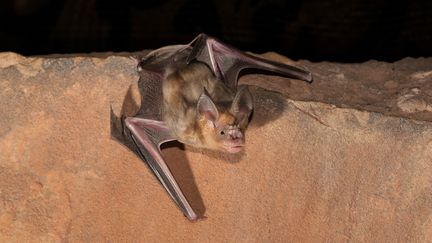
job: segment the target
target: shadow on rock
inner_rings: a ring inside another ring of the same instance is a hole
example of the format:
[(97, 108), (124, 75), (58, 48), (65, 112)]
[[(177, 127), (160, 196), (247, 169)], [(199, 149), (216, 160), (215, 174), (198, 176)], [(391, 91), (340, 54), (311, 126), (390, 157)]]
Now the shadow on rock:
[(255, 86), (250, 86), (250, 90), (253, 96), (254, 100), (254, 109), (253, 114), (251, 120), (250, 126), (254, 126), (259, 127), (264, 125), (269, 122), (273, 121), (279, 118), (282, 114), (284, 110), (288, 108), (286, 99), (281, 95), (275, 92), (266, 90)]
[(206, 209), (198, 188), (188, 160), (187, 159), (184, 152), (184, 145), (179, 142), (175, 141), (171, 141), (163, 144), (161, 148), (164, 158), (173, 175), (182, 191), (197, 214), (201, 219), (205, 214)]

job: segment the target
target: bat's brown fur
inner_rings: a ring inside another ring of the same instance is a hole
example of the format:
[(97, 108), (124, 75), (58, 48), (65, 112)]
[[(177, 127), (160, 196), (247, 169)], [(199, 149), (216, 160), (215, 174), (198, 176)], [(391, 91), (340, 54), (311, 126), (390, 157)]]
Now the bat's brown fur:
[[(224, 150), (230, 152), (238, 152), (244, 144), (244, 134), (247, 124), (247, 119), (252, 109), (252, 101), (248, 90), (242, 89), (242, 94), (236, 93), (225, 86), (221, 81), (214, 77), (210, 69), (203, 63), (195, 62), (181, 68), (173, 69), (168, 69), (163, 80), (164, 120), (172, 133), (180, 142), (198, 147), (203, 147), (218, 150)], [(205, 99), (209, 98), (214, 104), (217, 109), (215, 122), (199, 112), (198, 101), (204, 95)], [(246, 111), (246, 117), (239, 115), (239, 106), (241, 111)], [(245, 96), (247, 101), (244, 102), (245, 99), (235, 99), (240, 95)]]

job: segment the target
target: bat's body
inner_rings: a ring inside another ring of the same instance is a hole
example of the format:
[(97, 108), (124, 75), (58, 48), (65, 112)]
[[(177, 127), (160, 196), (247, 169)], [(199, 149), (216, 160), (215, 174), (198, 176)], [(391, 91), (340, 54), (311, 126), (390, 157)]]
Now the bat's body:
[(179, 141), (192, 146), (224, 151), (232, 153), (239, 152), (242, 148), (244, 144), (244, 135), (249, 115), (252, 110), (252, 98), (247, 88), (243, 88), (236, 92), (227, 87), (223, 82), (215, 77), (207, 65), (199, 62), (195, 62), (180, 68), (169, 69), (165, 75), (162, 92), (164, 101), (163, 120), (170, 130), (170, 133)]
[(133, 117), (124, 117), (123, 136), (127, 145), (130, 140), (134, 144), (133, 148), (150, 167), (172, 198), (189, 220), (196, 220), (198, 217), (183, 194), (162, 157), (160, 150), (160, 144), (174, 140), (195, 146), (235, 153), (240, 151), (244, 145), (245, 138), (244, 133), (253, 107), (251, 95), (246, 87), (237, 87), (237, 76), (242, 69), (249, 68), (261, 69), (277, 73), (289, 77), (311, 82), (313, 78), (309, 72), (287, 65), (248, 55), (211, 37), (201, 34), (188, 45), (179, 45), (163, 47), (150, 53), (140, 61), (138, 68), (140, 75), (139, 85), (142, 98), (141, 106), (137, 114)]

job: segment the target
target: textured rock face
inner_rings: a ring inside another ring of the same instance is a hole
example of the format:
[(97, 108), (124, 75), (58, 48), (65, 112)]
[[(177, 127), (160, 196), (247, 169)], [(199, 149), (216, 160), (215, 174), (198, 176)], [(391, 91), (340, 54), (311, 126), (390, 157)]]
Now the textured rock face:
[[(432, 238), (432, 141), (431, 104), (432, 59), (408, 59), (392, 64), (369, 62), (363, 64), (299, 63), (315, 73), (315, 83), (309, 86), (298, 81), (255, 75), (244, 76), (241, 81), (279, 91), (281, 95), (253, 86), (256, 108), (247, 136), (246, 152), (235, 156), (192, 148), (170, 147), (163, 151), (174, 173), (194, 208), (208, 218), (191, 224), (182, 215), (145, 165), (129, 150), (110, 138), (110, 106), (118, 113), (128, 88), (138, 80), (133, 59), (121, 56), (24, 58), (12, 53), (1, 53), (0, 61), (0, 242), (96, 241), (179, 242), (346, 242), (429, 242)], [(267, 54), (270, 58), (286, 60), (273, 54)]]

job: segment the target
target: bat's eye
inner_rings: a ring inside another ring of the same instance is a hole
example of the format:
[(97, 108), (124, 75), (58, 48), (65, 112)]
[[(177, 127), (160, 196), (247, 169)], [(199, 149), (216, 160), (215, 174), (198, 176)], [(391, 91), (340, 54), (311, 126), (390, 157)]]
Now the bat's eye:
[(225, 133), (222, 129), (222, 131), (220, 131), (220, 135), (225, 135)]

